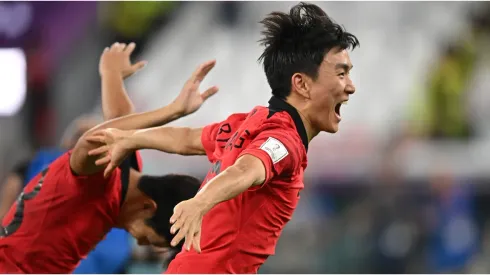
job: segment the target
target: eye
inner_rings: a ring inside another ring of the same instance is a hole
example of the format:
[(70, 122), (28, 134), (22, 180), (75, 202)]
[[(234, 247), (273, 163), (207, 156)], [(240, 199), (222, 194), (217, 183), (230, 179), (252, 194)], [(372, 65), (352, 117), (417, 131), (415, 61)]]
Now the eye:
[(347, 74), (344, 72), (341, 73), (337, 75), (340, 76), (342, 78)]

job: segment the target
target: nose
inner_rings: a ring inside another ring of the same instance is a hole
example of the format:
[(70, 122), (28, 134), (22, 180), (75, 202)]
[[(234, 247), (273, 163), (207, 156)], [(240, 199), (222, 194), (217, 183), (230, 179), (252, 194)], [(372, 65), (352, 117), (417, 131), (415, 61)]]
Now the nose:
[(355, 93), (356, 89), (355, 86), (350, 78), (349, 78), (348, 82), (345, 87), (345, 91), (347, 94), (351, 94)]

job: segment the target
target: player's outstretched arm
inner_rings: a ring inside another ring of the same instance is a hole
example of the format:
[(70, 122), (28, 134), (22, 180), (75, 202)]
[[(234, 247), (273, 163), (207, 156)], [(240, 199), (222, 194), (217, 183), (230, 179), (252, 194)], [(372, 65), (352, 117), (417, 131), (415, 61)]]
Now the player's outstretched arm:
[(101, 144), (101, 146), (87, 153), (91, 156), (101, 156), (95, 163), (101, 166), (107, 166), (104, 173), (106, 177), (117, 167), (121, 164), (124, 159), (131, 153), (137, 150), (146, 149), (153, 149), (172, 154), (189, 155), (206, 155), (205, 151), (201, 141), (202, 128), (174, 127), (169, 127), (162, 126), (139, 130), (121, 130), (113, 128), (98, 131), (87, 137), (87, 141)]
[(130, 57), (136, 46), (135, 42), (128, 45), (121, 43), (114, 43), (111, 47), (105, 48), (101, 56), (99, 64), (99, 72), (101, 79), (101, 96), (103, 116), (105, 121), (127, 115), (134, 112), (134, 107), (126, 91), (124, 84), (124, 80), (139, 71), (146, 65), (147, 61), (141, 61), (131, 65)]
[(262, 161), (258, 158), (254, 156), (246, 154), (239, 158), (234, 165), (230, 166), (204, 186), (194, 198), (180, 203), (174, 209), (174, 214), (169, 221), (173, 224), (171, 231), (172, 234), (179, 231), (170, 244), (173, 246), (177, 245), (181, 240), (185, 238), (185, 242), (184, 246), (188, 251), (192, 245), (197, 252), (200, 252), (200, 237), (202, 217), (218, 203), (229, 200), (237, 196), (251, 187), (263, 184), (266, 178), (266, 170)]
[(100, 171), (103, 167), (95, 165), (95, 161), (101, 156), (90, 155), (89, 157), (88, 152), (100, 146), (102, 144), (91, 141), (86, 138), (103, 129), (114, 128), (125, 130), (130, 130), (141, 129), (165, 124), (179, 118), (190, 114), (199, 109), (204, 102), (218, 91), (216, 85), (208, 89), (203, 93), (200, 93), (199, 88), (201, 82), (208, 73), (215, 65), (215, 60), (202, 63), (185, 84), (177, 98), (170, 104), (157, 110), (138, 114), (134, 114), (111, 120), (101, 124), (86, 132), (78, 141), (72, 153), (70, 160), (70, 164), (73, 171), (79, 175), (89, 175)]

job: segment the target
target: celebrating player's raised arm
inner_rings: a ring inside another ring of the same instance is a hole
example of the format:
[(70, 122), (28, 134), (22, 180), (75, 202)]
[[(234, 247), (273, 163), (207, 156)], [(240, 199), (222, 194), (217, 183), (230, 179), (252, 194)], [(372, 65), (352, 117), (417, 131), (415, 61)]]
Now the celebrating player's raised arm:
[[(210, 88), (201, 94), (199, 91), (199, 85), (207, 74), (215, 66), (215, 60), (202, 63), (186, 83), (177, 98), (169, 105), (153, 111), (137, 114), (133, 114), (123, 117), (111, 120), (101, 124), (88, 131), (80, 138), (71, 155), (70, 162), (73, 171), (79, 175), (89, 175), (100, 171), (101, 167), (95, 164), (97, 157), (88, 155), (88, 152), (101, 144), (88, 141), (86, 137), (91, 135), (98, 130), (109, 128), (116, 128), (126, 130), (132, 130), (145, 128), (164, 124), (194, 112), (211, 96), (215, 94), (219, 89), (215, 86)], [(121, 75), (124, 73), (124, 65), (118, 68)]]
[(130, 57), (136, 46), (135, 42), (128, 45), (121, 43), (114, 43), (109, 49), (109, 47), (104, 50), (99, 63), (99, 71), (101, 79), (101, 87), (102, 93), (101, 97), (102, 101), (102, 106), (104, 121), (116, 118), (130, 114), (134, 112), (134, 107), (124, 87), (124, 80), (143, 68), (147, 61), (141, 61), (131, 65)]

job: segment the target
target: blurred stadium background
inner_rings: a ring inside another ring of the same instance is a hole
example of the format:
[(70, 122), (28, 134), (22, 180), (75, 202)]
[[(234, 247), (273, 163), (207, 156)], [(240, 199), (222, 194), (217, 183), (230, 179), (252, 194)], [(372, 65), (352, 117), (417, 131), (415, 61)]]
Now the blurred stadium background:
[[(314, 140), (309, 150), (304, 192), (298, 209), (285, 230), (274, 255), (259, 273), (489, 273), (490, 239), (490, 7), (489, 2), (317, 2), (326, 12), (359, 38), (362, 46), (350, 55), (354, 64), (353, 77), (358, 91), (343, 111), (341, 130), (337, 135), (323, 134)], [(224, 119), (232, 112), (247, 112), (255, 105), (266, 104), (271, 92), (257, 59), (262, 51), (258, 44), (260, 26), (257, 22), (270, 11), (287, 11), (295, 2), (234, 2), (0, 2), (0, 179), (4, 179), (18, 164), (30, 159), (38, 149), (58, 145), (65, 130), (76, 117), (88, 114), (100, 115), (100, 84), (97, 66), (103, 48), (117, 42), (137, 42), (136, 58), (150, 61), (144, 70), (127, 81), (127, 89), (139, 112), (167, 105), (176, 96), (187, 77), (199, 63), (212, 58), (217, 58), (217, 66), (203, 85), (220, 85), (220, 93), (209, 101), (198, 113), (178, 121), (176, 125), (197, 126)], [(208, 165), (206, 158), (170, 156), (159, 152), (144, 151), (144, 171), (151, 174), (181, 172), (204, 178)], [(127, 273), (161, 272), (161, 260), (148, 248), (134, 246), (130, 261), (124, 266)]]

